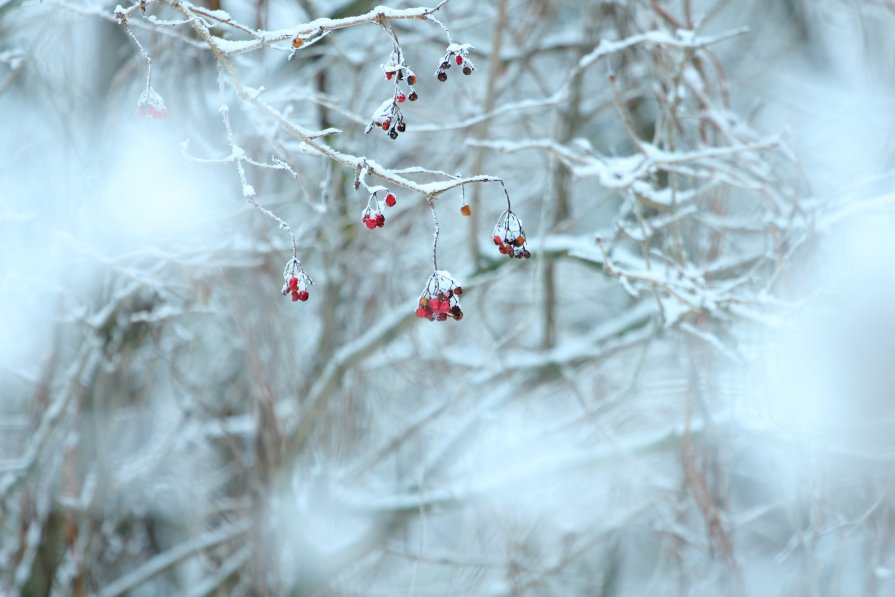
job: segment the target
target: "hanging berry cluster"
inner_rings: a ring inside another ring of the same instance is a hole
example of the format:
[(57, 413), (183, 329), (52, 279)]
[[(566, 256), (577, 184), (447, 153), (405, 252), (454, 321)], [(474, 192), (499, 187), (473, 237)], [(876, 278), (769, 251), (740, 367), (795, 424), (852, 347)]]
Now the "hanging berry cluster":
[(139, 97), (137, 105), (137, 115), (142, 117), (147, 116), (156, 119), (164, 119), (167, 114), (167, 109), (161, 96), (151, 87), (147, 87)]
[(293, 256), (287, 263), (283, 271), (284, 283), (281, 293), (285, 296), (291, 294), (292, 302), (301, 301), (303, 302), (308, 300), (309, 296), (308, 287), (314, 283), (310, 277), (306, 274), (299, 260)]
[(462, 287), (458, 285), (448, 272), (442, 271), (435, 271), (430, 277), (419, 299), (417, 308), (415, 312), (416, 316), (431, 321), (445, 321), (450, 318), (460, 321), (464, 316), (460, 305), (460, 297), (463, 292)]
[[(361, 221), (368, 229), (383, 228), (385, 223), (385, 218), (379, 201), (377, 198), (379, 191), (375, 191), (371, 195), (365, 208), (362, 213)], [(385, 195), (384, 204), (388, 207), (393, 207), (396, 203), (396, 196), (390, 192)]]
[(526, 246), (526, 238), (521, 222), (514, 212), (508, 208), (500, 216), (492, 232), (492, 239), (495, 245), (497, 245), (499, 252), (511, 258), (529, 258), (531, 254)]
[(443, 83), (447, 80), (447, 70), (451, 68), (453, 63), (462, 69), (463, 74), (469, 76), (476, 69), (473, 63), (468, 57), (468, 51), (473, 47), (469, 44), (462, 44), (451, 43), (448, 47), (440, 65), (436, 71), (436, 78)]
[(373, 114), (371, 121), (365, 132), (369, 133), (374, 127), (380, 128), (393, 140), (397, 138), (399, 134), (406, 131), (406, 122), (403, 114), (399, 106), (407, 101), (416, 101), (419, 97), (414, 87), (417, 78), (414, 72), (406, 66), (400, 46), (395, 42), (394, 48), (386, 63), (380, 66), (384, 73), (387, 80), (392, 81), (394, 85), (394, 89), (392, 98), (383, 102)]

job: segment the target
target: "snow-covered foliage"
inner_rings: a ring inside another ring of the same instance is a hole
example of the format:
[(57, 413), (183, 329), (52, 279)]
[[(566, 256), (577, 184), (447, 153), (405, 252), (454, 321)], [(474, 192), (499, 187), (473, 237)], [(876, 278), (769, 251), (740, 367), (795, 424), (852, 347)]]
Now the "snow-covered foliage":
[(893, 86), (895, 6), (891, 2), (668, 0), (423, 0), (419, 2), (148, 0), (117, 6), (94, 0), (0, 1), (0, 361), (0, 594), (45, 595), (666, 595), (887, 594), (895, 591), (890, 517), (893, 455), (891, 262)]

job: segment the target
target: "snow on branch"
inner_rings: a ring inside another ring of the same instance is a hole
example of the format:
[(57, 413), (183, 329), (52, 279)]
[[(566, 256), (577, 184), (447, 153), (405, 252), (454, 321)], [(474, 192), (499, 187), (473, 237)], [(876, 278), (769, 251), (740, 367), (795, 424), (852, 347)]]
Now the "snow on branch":
[(229, 525), (210, 531), (177, 546), (154, 557), (147, 562), (109, 584), (98, 594), (102, 597), (116, 597), (124, 594), (136, 588), (161, 573), (206, 550), (228, 542), (245, 534), (250, 530), (251, 526), (247, 521), (234, 525)]

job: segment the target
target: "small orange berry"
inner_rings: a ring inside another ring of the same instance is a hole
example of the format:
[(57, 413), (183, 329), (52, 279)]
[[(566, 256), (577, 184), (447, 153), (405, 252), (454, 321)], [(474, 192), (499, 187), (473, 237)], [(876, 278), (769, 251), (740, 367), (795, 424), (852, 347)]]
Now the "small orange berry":
[(292, 46), (295, 50), (296, 49), (300, 48), (303, 44), (303, 39), (298, 36), (296, 36), (292, 41)]
[(520, 247), (524, 244), (526, 239), (525, 239), (524, 235), (520, 235), (516, 238), (515, 243), (516, 247)]
[(460, 210), (462, 215), (465, 216), (470, 216), (471, 214), (471, 209), (469, 205), (465, 204), (461, 206)]

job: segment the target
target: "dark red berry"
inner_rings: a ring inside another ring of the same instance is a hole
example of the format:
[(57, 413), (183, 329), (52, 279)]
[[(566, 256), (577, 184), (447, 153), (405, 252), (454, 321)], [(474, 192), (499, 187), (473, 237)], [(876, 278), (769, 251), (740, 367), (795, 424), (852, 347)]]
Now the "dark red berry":
[(418, 98), (418, 96), (416, 92), (414, 91), (409, 94), (408, 99), (412, 102), (417, 100)]
[(385, 200), (385, 204), (389, 207), (393, 207), (396, 203), (396, 198), (394, 194), (389, 193), (386, 197)]
[(464, 66), (463, 70), (462, 71), (464, 75), (471, 75), (472, 71), (472, 69), (468, 66)]
[(299, 300), (299, 294), (301, 294), (297, 291), (292, 291), (291, 296), (292, 294), (292, 301), (295, 302)]
[(407, 84), (410, 85), (416, 85), (416, 75), (409, 75), (407, 78)]
[(401, 133), (405, 132), (406, 130), (406, 124), (402, 121), (401, 123), (400, 121), (396, 127), (396, 130)]
[(447, 80), (447, 76), (446, 73), (442, 72), (439, 72), (437, 76), (438, 80), (442, 82), (446, 81)]
[(453, 291), (455, 295), (461, 295), (463, 294), (463, 290), (462, 287), (458, 286), (456, 287), (455, 287)]
[(440, 68), (443, 70), (449, 69), (451, 66), (450, 62), (446, 61), (445, 61), (441, 64)]
[(501, 240), (500, 236), (496, 235), (493, 238), (493, 240), (494, 244), (499, 246), (500, 245), (502, 244), (502, 240)]
[(531, 254), (527, 249), (526, 249), (522, 251), (523, 258), (527, 259), (530, 258)]
[(390, 120), (387, 119), (383, 121), (382, 125), (382, 129), (386, 131), (388, 131), (391, 123), (390, 124)]
[(455, 315), (454, 314), (454, 319), (460, 321), (458, 320), (462, 320), (463, 316), (463, 315), (462, 311)]
[(445, 321), (447, 318), (447, 314), (443, 312), (436, 314), (436, 319), (439, 321)]
[(499, 252), (502, 254), (507, 254), (507, 246), (502, 244), (499, 247)]
[(298, 292), (298, 299), (303, 302), (308, 300), (309, 296), (309, 292), (305, 290)]
[(462, 312), (459, 306), (456, 305), (451, 308), (451, 314), (453, 314), (455, 316)]
[(374, 222), (374, 226), (383, 227), (385, 222), (385, 218), (383, 214), (379, 213), (376, 217)]
[(394, 140), (395, 139), (398, 137), (398, 131), (393, 129), (393, 130), (389, 132), (389, 137)]
[(457, 55), (456, 58), (456, 63), (457, 65), (461, 65), (463, 63), (463, 59), (461, 55)]

